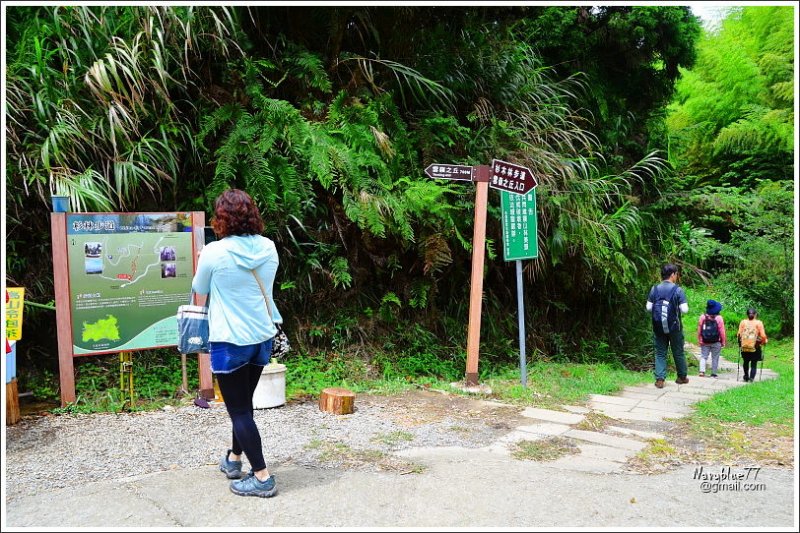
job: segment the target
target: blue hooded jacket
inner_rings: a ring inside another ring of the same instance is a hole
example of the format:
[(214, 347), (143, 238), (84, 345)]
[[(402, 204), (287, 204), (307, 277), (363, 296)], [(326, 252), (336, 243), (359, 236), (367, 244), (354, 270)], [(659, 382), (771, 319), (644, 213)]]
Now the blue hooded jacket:
[[(209, 342), (226, 342), (241, 346), (258, 344), (274, 337), (277, 332), (276, 324), (282, 323), (282, 319), (273, 299), (273, 285), (279, 262), (277, 251), (273, 241), (260, 235), (230, 236), (206, 245), (201, 252), (196, 272), (192, 282), (192, 289), (199, 294), (210, 294), (209, 313)], [(268, 311), (258, 282), (250, 270), (255, 269), (268, 295), (272, 310), (272, 320)]]

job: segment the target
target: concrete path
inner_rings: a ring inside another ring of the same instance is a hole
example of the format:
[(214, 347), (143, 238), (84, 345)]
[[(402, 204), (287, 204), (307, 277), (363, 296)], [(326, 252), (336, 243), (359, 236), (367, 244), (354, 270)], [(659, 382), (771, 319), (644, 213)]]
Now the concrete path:
[[(542, 464), (554, 469), (596, 473), (610, 473), (621, 472), (630, 458), (647, 446), (649, 441), (664, 438), (663, 434), (650, 428), (654, 425), (681, 418), (691, 413), (693, 404), (730, 388), (745, 385), (741, 368), (737, 379), (737, 364), (720, 357), (717, 378), (689, 376), (689, 383), (681, 385), (666, 380), (664, 389), (655, 388), (654, 383), (626, 388), (618, 395), (590, 395), (589, 409), (576, 406), (562, 406), (566, 411), (526, 408), (521, 414), (534, 420), (532, 424), (519, 427), (485, 449), (495, 454), (510, 455), (522, 441), (534, 441), (555, 437), (563, 438), (577, 446), (580, 453)], [(600, 431), (580, 429), (582, 422), (598, 414), (603, 427)], [(686, 344), (686, 353), (693, 355), (699, 360), (699, 347)], [(773, 379), (778, 376), (773, 370), (764, 369), (760, 379)]]
[(277, 497), (268, 499), (238, 497), (227, 490), (227, 481), (214, 466), (160, 472), (138, 477), (110, 479), (100, 475), (97, 482), (48, 492), (18, 500), (5, 507), (8, 522), (2, 531), (78, 529), (104, 531), (120, 528), (129, 531), (193, 528), (198, 531), (269, 530), (319, 531), (326, 527), (350, 532), (355, 528), (399, 530), (403, 528), (458, 528), (466, 531), (553, 528), (557, 531), (567, 528), (652, 530), (656, 528), (708, 531), (723, 527), (736, 532), (751, 528), (793, 531), (794, 478), (791, 470), (763, 469), (757, 479), (766, 489), (756, 492), (728, 491), (713, 493), (703, 490), (695, 466), (686, 466), (657, 476), (606, 475), (559, 471), (536, 462), (507, 459), (490, 452), (457, 448), (416, 449), (413, 457), (429, 467), (423, 475), (399, 475), (391, 473), (314, 469), (285, 464), (275, 474), (280, 491)]

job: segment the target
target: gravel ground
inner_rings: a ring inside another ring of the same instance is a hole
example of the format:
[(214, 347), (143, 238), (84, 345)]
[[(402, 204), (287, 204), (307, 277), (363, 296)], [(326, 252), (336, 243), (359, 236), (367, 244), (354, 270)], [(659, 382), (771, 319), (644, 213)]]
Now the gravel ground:
[[(211, 409), (201, 409), (192, 405), (153, 412), (26, 417), (19, 423), (6, 429), (6, 496), (8, 500), (34, 494), (41, 490), (68, 487), (106, 477), (119, 478), (168, 470), (189, 468), (216, 463), (230, 445), (230, 422), (223, 404), (212, 404)], [(261, 433), (268, 469), (290, 464), (316, 468), (343, 468), (361, 470), (412, 471), (420, 466), (386, 453), (410, 447), (451, 446), (474, 448), (488, 445), (508, 431), (508, 426), (488, 417), (486, 421), (473, 416), (466, 423), (463, 415), (430, 417), (422, 423), (403, 423), (404, 412), (399, 406), (379, 397), (367, 400), (360, 397), (354, 415), (338, 416), (321, 412), (314, 402), (296, 403), (277, 408), (256, 411), (255, 418)], [(245, 459), (243, 469), (250, 468)]]

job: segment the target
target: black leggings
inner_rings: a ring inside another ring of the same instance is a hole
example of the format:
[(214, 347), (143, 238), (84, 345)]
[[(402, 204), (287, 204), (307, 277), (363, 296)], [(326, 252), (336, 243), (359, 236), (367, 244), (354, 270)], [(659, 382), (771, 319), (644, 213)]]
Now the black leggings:
[(750, 381), (754, 379), (756, 375), (758, 367), (758, 363), (761, 359), (761, 352), (760, 347), (755, 351), (750, 353), (746, 352), (742, 352), (743, 366), (744, 376), (749, 377)]
[(253, 417), (253, 395), (259, 381), (263, 366), (247, 364), (231, 373), (224, 374), (220, 373), (216, 374), (225, 405), (232, 422), (232, 454), (239, 455), (244, 452), (253, 470), (258, 471), (267, 467), (263, 456), (261, 438), (256, 424)]

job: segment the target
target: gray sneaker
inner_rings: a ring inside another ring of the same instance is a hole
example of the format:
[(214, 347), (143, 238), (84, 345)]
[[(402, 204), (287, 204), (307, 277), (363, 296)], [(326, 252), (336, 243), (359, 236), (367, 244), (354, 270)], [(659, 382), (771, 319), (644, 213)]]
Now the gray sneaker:
[(226, 453), (220, 461), (219, 466), (220, 471), (224, 473), (228, 479), (239, 479), (242, 473), (241, 468), (242, 468), (242, 464), (241, 460), (237, 461), (230, 461), (228, 458), (233, 451), (229, 448)]
[(266, 498), (277, 495), (277, 490), (274, 475), (272, 475), (264, 481), (259, 481), (255, 475), (251, 475), (240, 480), (232, 481), (230, 485), (230, 490), (235, 494), (243, 496), (254, 496)]

